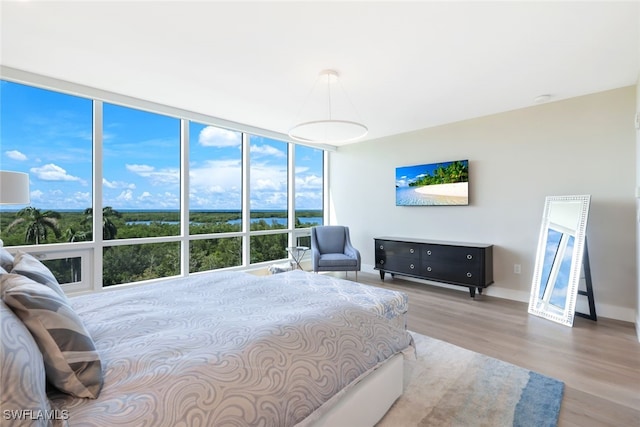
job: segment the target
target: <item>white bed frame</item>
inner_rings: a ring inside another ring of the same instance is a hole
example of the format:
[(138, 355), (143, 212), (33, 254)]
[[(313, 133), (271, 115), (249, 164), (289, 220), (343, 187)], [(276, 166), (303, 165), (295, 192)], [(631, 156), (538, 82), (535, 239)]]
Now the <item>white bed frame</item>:
[[(313, 427), (370, 427), (375, 425), (386, 413), (403, 392), (404, 360), (404, 355), (400, 353), (390, 358), (382, 365), (370, 373), (335, 402), (326, 402), (332, 406), (322, 417), (309, 425)], [(299, 426), (307, 425), (303, 421)]]

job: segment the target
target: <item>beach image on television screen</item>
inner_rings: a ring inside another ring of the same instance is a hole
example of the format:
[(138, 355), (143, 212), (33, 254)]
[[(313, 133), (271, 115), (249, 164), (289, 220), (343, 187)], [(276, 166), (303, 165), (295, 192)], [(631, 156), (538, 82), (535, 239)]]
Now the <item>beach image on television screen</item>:
[(469, 175), (468, 166), (468, 160), (457, 160), (444, 162), (398, 167), (396, 169), (396, 206), (461, 205), (469, 205), (468, 188)]

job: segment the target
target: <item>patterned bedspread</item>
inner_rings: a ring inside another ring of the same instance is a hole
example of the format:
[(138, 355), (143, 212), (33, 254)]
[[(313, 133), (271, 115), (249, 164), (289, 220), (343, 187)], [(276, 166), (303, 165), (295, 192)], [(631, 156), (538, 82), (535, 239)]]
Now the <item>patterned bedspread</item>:
[(94, 339), (104, 367), (105, 383), (98, 400), (78, 399), (58, 394), (51, 395), (52, 402), (60, 409), (68, 409), (70, 426), (292, 426), (300, 422), (345, 387), (349, 387), (393, 355), (412, 347), (413, 342), (405, 327), (406, 295), (317, 274), (294, 271), (271, 276), (261, 277), (239, 272), (214, 272), (157, 284), (103, 292), (71, 298), (72, 304)]

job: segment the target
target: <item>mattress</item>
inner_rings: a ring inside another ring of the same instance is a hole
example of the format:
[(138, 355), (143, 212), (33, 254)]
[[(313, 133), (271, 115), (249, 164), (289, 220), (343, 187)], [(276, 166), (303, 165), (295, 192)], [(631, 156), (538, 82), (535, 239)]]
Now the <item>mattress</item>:
[(352, 386), (391, 357), (412, 347), (412, 339), (406, 330), (407, 296), (402, 293), (301, 271), (261, 277), (241, 272), (214, 272), (176, 279), (161, 283), (103, 292), (71, 298), (72, 305), (94, 340), (103, 364), (104, 386), (98, 399), (80, 399), (57, 393), (49, 394), (54, 407), (68, 411), (70, 426), (293, 426), (303, 421), (337, 394)]

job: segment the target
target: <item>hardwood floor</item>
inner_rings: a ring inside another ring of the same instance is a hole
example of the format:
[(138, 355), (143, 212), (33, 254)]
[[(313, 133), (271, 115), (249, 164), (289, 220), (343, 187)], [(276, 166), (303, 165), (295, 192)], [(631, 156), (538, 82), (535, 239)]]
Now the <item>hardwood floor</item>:
[[(640, 426), (640, 347), (633, 324), (599, 317), (597, 322), (577, 317), (571, 328), (528, 314), (526, 303), (479, 295), (472, 301), (466, 287), (459, 291), (407, 281), (397, 276), (393, 280), (387, 275), (383, 283), (377, 274), (359, 273), (358, 282), (406, 292), (409, 297), (408, 329), (565, 381), (565, 392), (560, 414), (559, 427), (613, 426), (617, 427)], [(336, 277), (344, 277), (344, 273), (335, 273)], [(348, 279), (355, 278), (351, 272)]]

